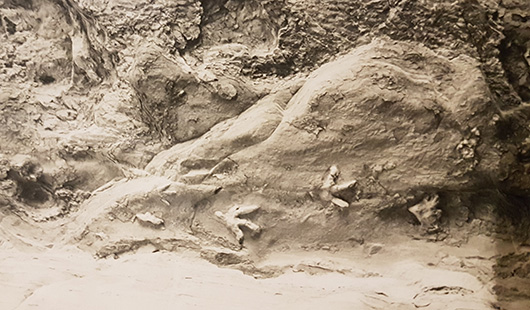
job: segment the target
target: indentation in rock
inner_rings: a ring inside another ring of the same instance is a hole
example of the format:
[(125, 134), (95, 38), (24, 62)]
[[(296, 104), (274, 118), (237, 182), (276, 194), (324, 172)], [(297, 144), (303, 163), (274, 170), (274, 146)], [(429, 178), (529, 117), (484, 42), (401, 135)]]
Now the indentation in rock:
[(50, 84), (54, 82), (55, 82), (56, 79), (53, 77), (49, 75), (43, 74), (45, 75), (40, 75), (38, 79), (44, 84)]

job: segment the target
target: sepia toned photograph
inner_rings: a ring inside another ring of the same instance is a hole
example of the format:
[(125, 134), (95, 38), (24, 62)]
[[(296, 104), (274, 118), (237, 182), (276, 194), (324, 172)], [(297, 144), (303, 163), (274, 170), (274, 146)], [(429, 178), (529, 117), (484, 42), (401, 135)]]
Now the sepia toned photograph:
[(530, 0), (0, 0), (0, 310), (211, 310), (530, 310)]

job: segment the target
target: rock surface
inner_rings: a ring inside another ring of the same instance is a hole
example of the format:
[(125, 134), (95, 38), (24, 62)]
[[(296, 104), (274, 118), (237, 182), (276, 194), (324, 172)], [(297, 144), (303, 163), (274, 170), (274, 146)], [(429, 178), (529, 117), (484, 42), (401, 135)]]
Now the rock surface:
[[(528, 125), (530, 90), (530, 5), (524, 0), (462, 0), (286, 1), (282, 0), (172, 1), (0, 0), (0, 219), (0, 248), (20, 253), (39, 253), (46, 265), (72, 254), (88, 263), (81, 273), (91, 273), (102, 261), (90, 261), (85, 254), (117, 258), (141, 251), (191, 251), (219, 266), (235, 268), (255, 277), (274, 277), (289, 280), (289, 273), (306, 272), (311, 284), (311, 275), (339, 273), (355, 293), (359, 309), (404, 308), (447, 309), (445, 295), (464, 297), (451, 303), (451, 308), (512, 309), (530, 307), (529, 276), (527, 260), (530, 225), (530, 131)], [(45, 272), (46, 286), (24, 301), (36, 284), (32, 281), (15, 284), (16, 298), (4, 301), (8, 308), (50, 305), (50, 291), (64, 292), (65, 287), (51, 283), (62, 276)], [(234, 205), (259, 206), (260, 211), (252, 214), (230, 232), (214, 214), (224, 214)], [(309, 296), (315, 290), (300, 290), (271, 302), (268, 308), (292, 307), (296, 295)], [(352, 271), (341, 252), (356, 256), (364, 265)], [(340, 309), (344, 295), (319, 295), (323, 305), (334, 296)], [(309, 253), (321, 258), (323, 252), (331, 254), (330, 260), (300, 260)], [(99, 281), (79, 280), (81, 284), (91, 288)], [(1, 256), (0, 263), (13, 264), (13, 257)], [(394, 262), (401, 245), (408, 253)], [(360, 278), (376, 278), (379, 271), (383, 280), (370, 282)], [(1, 273), (0, 282), (5, 284), (11, 275)], [(288, 290), (281, 280), (272, 286)], [(139, 255), (132, 265), (146, 263)], [(402, 293), (389, 288), (404, 285)], [(421, 276), (432, 270), (432, 280)], [(172, 259), (166, 252), (159, 260)], [(363, 291), (361, 282), (374, 292)]]

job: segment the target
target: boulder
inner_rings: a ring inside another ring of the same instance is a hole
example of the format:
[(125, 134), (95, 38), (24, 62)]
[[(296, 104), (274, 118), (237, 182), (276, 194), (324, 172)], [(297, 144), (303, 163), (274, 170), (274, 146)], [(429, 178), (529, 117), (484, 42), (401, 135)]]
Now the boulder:
[[(475, 175), (488, 175), (496, 179), (500, 156), (493, 146), (496, 130), (493, 115), (497, 112), (477, 61), (464, 55), (453, 58), (444, 57), (444, 50), (435, 51), (418, 44), (382, 39), (360, 47), (315, 71), (286, 107), (282, 121), (267, 140), (229, 156), (239, 165), (240, 172), (247, 176), (250, 184), (267, 184), (271, 187), (295, 192), (312, 184), (317, 184), (323, 172), (333, 164), (342, 168), (344, 179), (357, 179), (361, 190), (370, 191), (367, 185), (375, 178), (379, 184), (379, 190), (388, 195), (420, 188), (429, 191), (470, 188), (484, 182)], [(392, 169), (380, 169), (376, 172), (369, 167), (392, 165)]]
[[(358, 189), (366, 195), (390, 196), (415, 189), (432, 192), (481, 186), (485, 178), (474, 177), (485, 174), (497, 178), (500, 155), (493, 147), (496, 131), (494, 116), (496, 111), (477, 60), (463, 55), (454, 58), (444, 57), (444, 50), (435, 51), (421, 45), (387, 39), (378, 39), (353, 51), (315, 71), (300, 89), (294, 87), (294, 96), (286, 90), (274, 92), (237, 118), (222, 123), (214, 127), (200, 139), (177, 145), (155, 157), (147, 167), (150, 172), (177, 178), (195, 169), (212, 169), (217, 164), (228, 159), (235, 162), (237, 179), (259, 187), (268, 184), (268, 188), (296, 193), (306, 191), (308, 187), (320, 185), (322, 174), (332, 165), (341, 166), (343, 180), (358, 180)], [(196, 162), (209, 162), (199, 167), (188, 166), (183, 168), (182, 163), (192, 158)], [(380, 184), (373, 188), (374, 179)], [(217, 182), (230, 182), (230, 178)], [(289, 101), (284, 106), (282, 100)]]

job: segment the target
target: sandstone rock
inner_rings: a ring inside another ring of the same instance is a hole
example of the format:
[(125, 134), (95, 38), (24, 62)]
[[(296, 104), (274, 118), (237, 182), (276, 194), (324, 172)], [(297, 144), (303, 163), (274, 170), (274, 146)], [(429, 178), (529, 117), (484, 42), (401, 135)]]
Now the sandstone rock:
[(380, 252), (384, 247), (384, 245), (382, 244), (372, 244), (369, 249), (369, 253), (370, 255), (374, 255)]
[[(146, 168), (150, 172), (177, 178), (182, 164), (190, 158), (197, 158), (206, 160), (210, 164), (201, 168), (215, 170), (216, 165), (228, 156), (246, 148), (259, 143), (267, 138), (275, 129), (280, 122), (283, 114), (282, 110), (301, 85), (299, 80), (282, 85), (237, 117), (225, 121), (218, 124), (197, 140), (179, 144), (157, 155)], [(292, 88), (293, 84), (298, 86)], [(188, 169), (183, 172), (188, 173)]]
[[(216, 124), (226, 119), (239, 114), (253, 103), (257, 98), (252, 89), (242, 83), (238, 84), (239, 91), (232, 83), (227, 89), (220, 98), (213, 96), (209, 86), (202, 84), (182, 58), (166, 56), (161, 56), (162, 50), (151, 45), (142, 48), (138, 52), (136, 61), (130, 75), (131, 83), (139, 95), (141, 106), (141, 116), (145, 123), (162, 136), (170, 138), (173, 143), (197, 137), (203, 134)], [(237, 93), (237, 104), (229, 103), (226, 100), (233, 100)]]
[(77, 116), (77, 112), (74, 110), (64, 109), (56, 112), (56, 114), (57, 118), (63, 121), (70, 121), (75, 120)]
[(0, 194), (6, 195), (9, 197), (15, 197), (17, 193), (17, 187), (16, 183), (12, 180), (11, 180), (7, 179), (9, 180), (4, 180), (0, 181)]
[(155, 227), (159, 227), (163, 225), (164, 225), (164, 220), (153, 215), (149, 212), (145, 212), (147, 213), (137, 213), (134, 218), (135, 220), (137, 219), (141, 224), (145, 225), (149, 225), (149, 224)]
[(332, 204), (340, 208), (345, 208), (349, 207), (349, 203), (339, 198), (333, 197), (331, 200)]
[(237, 95), (237, 89), (232, 85), (228, 83), (224, 84), (220, 84), (217, 91), (218, 95), (225, 99), (230, 100), (234, 99)]
[[(527, 128), (529, 88), (530, 45), (528, 3), (524, 0), (330, 1), (309, 1), (85, 0), (0, 0), (0, 136), (3, 140), (0, 158), (0, 202), (2, 221), (0, 240), (21, 240), (19, 244), (74, 245), (103, 257), (144, 248), (174, 251), (183, 245), (181, 236), (192, 239), (194, 249), (213, 246), (235, 249), (230, 233), (241, 245), (246, 229), (255, 235), (261, 232), (259, 225), (243, 217), (260, 206), (259, 221), (268, 228), (248, 249), (250, 257), (287, 249), (341, 250), (343, 242), (368, 240), (365, 252), (383, 259), (391, 242), (405, 240), (414, 230), (407, 207), (425, 230), (438, 231), (441, 214), (437, 198), (418, 199), (439, 193), (448, 233), (429, 237), (430, 241), (455, 240), (464, 245), (468, 235), (523, 231), (527, 239), (527, 197), (530, 187), (530, 141)], [(246, 256), (228, 255), (224, 248), (212, 256), (218, 264), (250, 268)], [(441, 286), (432, 288), (432, 295), (448, 293), (454, 296), (461, 291)], [(528, 276), (528, 268), (510, 270), (518, 277)], [(143, 225), (161, 229), (144, 229), (130, 222), (134, 218)], [(378, 298), (392, 298), (392, 293), (377, 292)], [(502, 212), (519, 221), (500, 220)], [(321, 270), (318, 264), (306, 269)]]
[[(494, 110), (485, 110), (489, 101), (488, 88), (475, 60), (465, 56), (449, 59), (421, 46), (395, 41), (377, 40), (357, 49), (348, 55), (315, 71), (307, 82), (290, 101), (284, 112), (282, 121), (270, 137), (258, 144), (229, 156), (240, 165), (238, 169), (256, 183), (266, 182), (275, 186), (295, 191), (317, 177), (317, 172), (337, 163), (346, 172), (345, 178), (361, 176), (365, 174), (365, 166), (380, 162), (392, 161), (396, 167), (389, 172), (382, 169), (378, 178), (388, 192), (406, 191), (412, 188), (422, 186), (450, 188), (460, 188), (465, 179), (466, 186), (472, 186), (473, 178), (463, 175), (469, 173), (469, 164), (474, 170), (495, 176), (500, 158), (493, 149), (493, 129), (486, 125)], [(482, 155), (477, 165), (465, 158), (458, 162), (455, 157), (459, 143), (469, 136), (473, 127), (481, 128), (480, 148)], [(286, 166), (292, 167), (289, 173), (297, 178), (281, 177)], [(332, 152), (340, 161), (329, 162), (328, 157)], [(312, 130), (321, 126), (324, 130), (317, 134)], [(414, 59), (405, 57), (411, 53), (418, 55)]]
[(530, 68), (530, 22), (529, 18), (530, 6), (528, 2), (521, 0), (507, 1), (501, 5), (505, 8), (502, 18), (502, 24), (504, 25), (506, 38), (500, 48), (501, 52), (500, 56), (507, 74), (510, 83), (522, 99), (526, 101), (530, 100), (530, 74), (528, 69)]
[[(199, 1), (189, 0), (170, 2), (158, 0), (147, 3), (138, 0), (128, 1), (117, 0), (107, 1), (101, 1), (81, 0), (79, 3), (81, 7), (90, 11), (97, 12), (99, 17), (99, 21), (111, 38), (118, 38), (124, 40), (141, 37), (155, 39), (158, 45), (171, 52), (175, 52), (175, 49), (185, 49), (189, 41), (197, 40), (201, 32), (200, 26), (203, 9)], [(152, 21), (156, 18), (156, 22)]]

